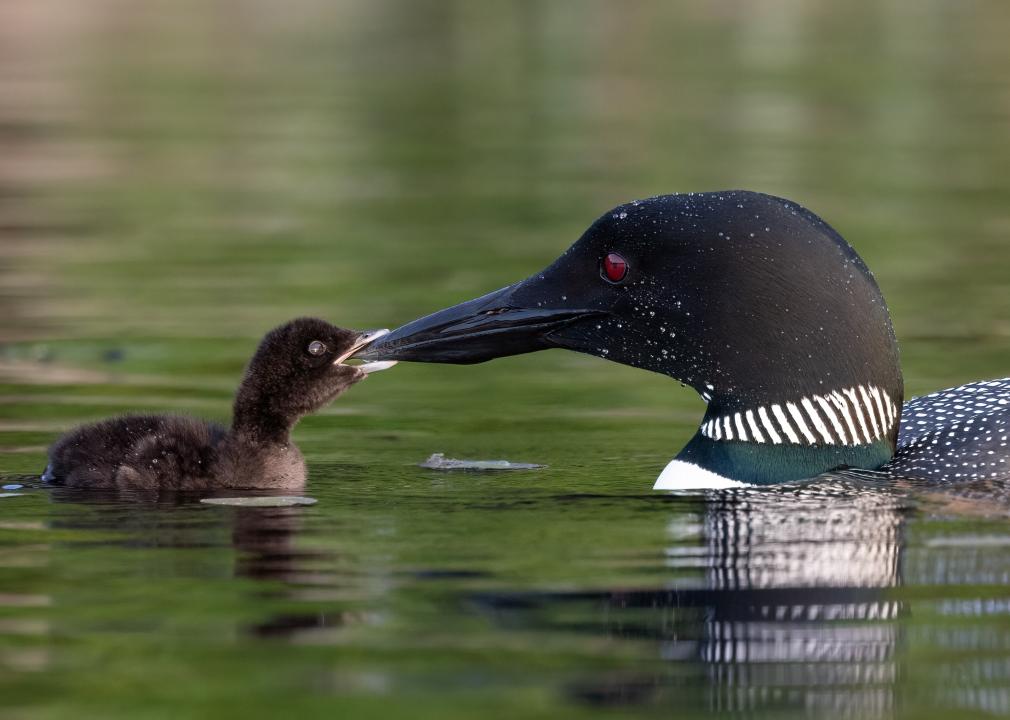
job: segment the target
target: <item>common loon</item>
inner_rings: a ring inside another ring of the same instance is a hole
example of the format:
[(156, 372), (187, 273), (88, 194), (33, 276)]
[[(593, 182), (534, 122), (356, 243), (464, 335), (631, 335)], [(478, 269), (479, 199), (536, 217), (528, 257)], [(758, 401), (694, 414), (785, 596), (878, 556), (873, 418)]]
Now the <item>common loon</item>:
[(274, 329), (265, 336), (250, 362), (235, 399), (231, 430), (192, 418), (162, 415), (118, 417), (82, 426), (61, 437), (49, 451), (50, 461), (42, 480), (72, 487), (141, 490), (206, 490), (222, 488), (303, 488), (306, 474), (304, 459), (289, 434), (300, 418), (323, 407), (368, 374), (396, 363), (378, 362), (355, 366), (344, 364), (351, 355), (388, 330), (360, 332), (339, 328), (314, 318), (300, 318)]
[(1010, 380), (977, 383), (918, 398), (902, 406), (903, 384), (897, 344), (885, 300), (864, 261), (838, 233), (816, 215), (791, 201), (746, 190), (666, 195), (620, 205), (602, 216), (548, 268), (518, 283), (414, 321), (381, 338), (358, 355), (363, 359), (471, 363), (549, 348), (566, 348), (668, 375), (697, 390), (708, 406), (697, 433), (660, 475), (655, 488), (706, 487), (773, 483), (801, 479), (840, 469), (874, 470), (886, 477), (968, 480), (1008, 475), (1007, 423)]

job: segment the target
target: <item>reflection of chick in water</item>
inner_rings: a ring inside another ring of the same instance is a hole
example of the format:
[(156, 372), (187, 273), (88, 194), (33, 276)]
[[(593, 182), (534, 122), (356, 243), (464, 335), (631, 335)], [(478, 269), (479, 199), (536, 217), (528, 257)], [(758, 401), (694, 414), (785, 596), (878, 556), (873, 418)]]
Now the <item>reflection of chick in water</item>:
[[(263, 583), (255, 586), (250, 604), (264, 607), (264, 621), (244, 627), (249, 633), (257, 635), (287, 635), (303, 630), (337, 627), (365, 622), (364, 613), (335, 609), (317, 610), (329, 600), (321, 594), (338, 584), (339, 579), (317, 568), (331, 564), (332, 555), (299, 549), (297, 539), (302, 528), (304, 507), (238, 507), (210, 509), (175, 496), (165, 496), (157, 501), (129, 499), (125, 504), (117, 491), (81, 490), (57, 487), (48, 495), (54, 503), (80, 506), (80, 512), (63, 511), (50, 523), (54, 529), (94, 530), (105, 531), (114, 528), (122, 535), (124, 547), (159, 549), (220, 547), (229, 543), (221, 533), (229, 531), (235, 558), (223, 567), (214, 565), (214, 576), (246, 578)], [(117, 559), (118, 572), (140, 579), (152, 572), (152, 563), (165, 563), (164, 567), (154, 568), (162, 575), (175, 577), (195, 571), (201, 579), (206, 576), (209, 557), (201, 555), (196, 568), (179, 564), (179, 556), (169, 553), (121, 554)], [(303, 601), (312, 611), (268, 615), (271, 598), (284, 599), (286, 608)], [(230, 590), (247, 594), (249, 585), (238, 585)]]
[(277, 507), (273, 508), (236, 508), (232, 537), (236, 553), (235, 576), (262, 580), (277, 580), (283, 582), (292, 582), (296, 576), (298, 563), (316, 557), (313, 553), (294, 550), (294, 540), (301, 527), (301, 507)]
[[(232, 540), (236, 553), (235, 576), (288, 584), (284, 589), (270, 584), (256, 594), (262, 597), (274, 596), (302, 600), (298, 586), (327, 587), (337, 584), (335, 578), (308, 567), (326, 559), (328, 555), (321, 553), (296, 549), (296, 537), (301, 528), (303, 507), (281, 507), (277, 508), (236, 508)], [(289, 636), (301, 631), (310, 631), (361, 623), (365, 620), (362, 613), (351, 611), (330, 611), (321, 610), (303, 613), (289, 612), (276, 615), (246, 628), (252, 634), (259, 636)]]

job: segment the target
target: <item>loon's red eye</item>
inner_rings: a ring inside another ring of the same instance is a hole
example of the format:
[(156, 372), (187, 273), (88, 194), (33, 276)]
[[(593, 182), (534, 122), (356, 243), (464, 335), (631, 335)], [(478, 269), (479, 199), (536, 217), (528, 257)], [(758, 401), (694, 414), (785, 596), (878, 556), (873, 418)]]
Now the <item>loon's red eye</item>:
[(611, 282), (616, 283), (622, 281), (628, 273), (628, 265), (625, 259), (621, 255), (611, 252), (606, 255), (602, 263), (602, 268), (603, 276)]

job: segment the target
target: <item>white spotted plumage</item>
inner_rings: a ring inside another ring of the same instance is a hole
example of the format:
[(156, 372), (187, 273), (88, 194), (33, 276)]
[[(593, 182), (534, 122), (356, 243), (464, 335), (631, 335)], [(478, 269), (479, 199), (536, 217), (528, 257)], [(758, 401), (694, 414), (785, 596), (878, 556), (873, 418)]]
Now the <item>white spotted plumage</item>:
[(1010, 477), (1010, 378), (997, 380), (975, 382), (913, 399), (904, 405), (896, 452), (893, 458), (876, 472), (893, 477), (923, 477), (931, 479), (955, 481), (991, 480)]

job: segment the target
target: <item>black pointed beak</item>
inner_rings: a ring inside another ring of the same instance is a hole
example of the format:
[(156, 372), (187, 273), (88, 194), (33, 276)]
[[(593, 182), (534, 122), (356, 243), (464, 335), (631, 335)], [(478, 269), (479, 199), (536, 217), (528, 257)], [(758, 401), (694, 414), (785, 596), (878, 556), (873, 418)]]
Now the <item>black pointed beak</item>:
[(546, 307), (544, 303), (531, 303), (527, 297), (520, 303), (518, 296), (528, 296), (524, 289), (527, 280), (475, 299), (450, 307), (407, 324), (372, 342), (355, 356), (365, 361), (384, 360), (402, 360), (423, 362), (467, 364), (554, 347), (549, 338), (550, 334), (560, 328), (587, 317), (604, 314), (597, 309)]

